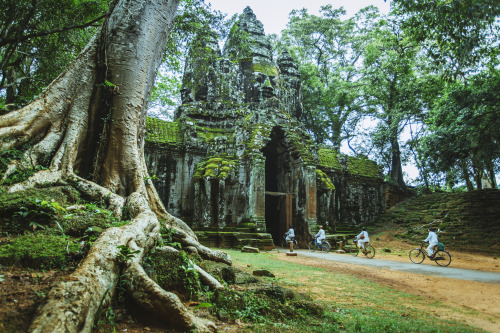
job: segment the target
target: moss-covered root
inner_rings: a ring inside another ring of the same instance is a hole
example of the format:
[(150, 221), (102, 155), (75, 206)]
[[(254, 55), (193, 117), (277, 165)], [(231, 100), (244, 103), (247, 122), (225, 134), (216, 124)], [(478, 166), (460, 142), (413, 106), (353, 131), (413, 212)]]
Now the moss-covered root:
[(173, 293), (165, 291), (149, 278), (141, 266), (137, 263), (131, 263), (126, 268), (125, 273), (128, 283), (128, 291), (135, 301), (144, 309), (165, 321), (166, 323), (184, 331), (197, 332), (216, 332), (216, 325), (208, 320), (204, 320), (195, 316), (185, 307), (177, 296)]

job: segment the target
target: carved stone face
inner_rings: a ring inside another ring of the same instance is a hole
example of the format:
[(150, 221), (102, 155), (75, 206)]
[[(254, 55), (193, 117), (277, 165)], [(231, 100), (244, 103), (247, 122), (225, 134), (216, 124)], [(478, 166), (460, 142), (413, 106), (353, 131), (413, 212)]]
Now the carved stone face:
[(260, 63), (252, 63), (251, 81), (253, 82), (253, 87), (252, 100), (257, 101), (274, 97), (278, 96), (279, 84), (279, 70), (275, 64), (268, 62), (264, 62)]

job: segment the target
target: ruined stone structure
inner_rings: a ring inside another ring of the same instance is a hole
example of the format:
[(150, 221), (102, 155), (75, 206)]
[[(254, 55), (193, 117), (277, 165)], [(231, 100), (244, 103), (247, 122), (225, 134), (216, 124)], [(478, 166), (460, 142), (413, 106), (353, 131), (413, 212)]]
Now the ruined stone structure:
[(271, 248), (292, 224), (300, 241), (304, 243), (316, 232), (318, 223), (325, 225), (328, 233), (367, 223), (384, 210), (384, 186), (378, 167), (369, 160), (338, 155), (329, 149), (317, 147), (300, 122), (302, 111), (301, 84), (297, 66), (287, 52), (283, 52), (275, 62), (261, 22), (257, 18), (248, 6), (232, 30), (222, 52), (215, 37), (205, 38), (193, 46), (187, 61), (183, 80), (182, 105), (177, 109), (173, 123), (151, 118), (147, 120), (146, 157), (150, 173), (168, 211), (188, 223), (198, 234), (201, 241), (211, 246), (228, 247), (246, 245)]

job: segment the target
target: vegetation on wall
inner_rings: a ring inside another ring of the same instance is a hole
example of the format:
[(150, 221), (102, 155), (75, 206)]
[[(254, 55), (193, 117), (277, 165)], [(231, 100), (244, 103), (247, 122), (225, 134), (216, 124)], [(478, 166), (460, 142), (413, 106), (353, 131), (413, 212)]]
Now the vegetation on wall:
[(179, 145), (182, 141), (182, 137), (179, 128), (178, 122), (172, 121), (165, 121), (158, 118), (148, 117), (146, 119), (146, 141), (154, 143), (158, 143), (170, 145)]
[(223, 180), (231, 176), (236, 169), (240, 162), (232, 156), (222, 154), (216, 157), (211, 157), (206, 160), (198, 165), (193, 176), (193, 180), (197, 181), (202, 179), (209, 180), (214, 180), (216, 179)]
[(355, 175), (367, 177), (378, 178), (382, 177), (380, 167), (375, 162), (363, 157), (355, 157), (342, 154), (332, 149), (321, 148), (323, 149), (319, 149), (319, 165), (338, 171), (343, 171)]

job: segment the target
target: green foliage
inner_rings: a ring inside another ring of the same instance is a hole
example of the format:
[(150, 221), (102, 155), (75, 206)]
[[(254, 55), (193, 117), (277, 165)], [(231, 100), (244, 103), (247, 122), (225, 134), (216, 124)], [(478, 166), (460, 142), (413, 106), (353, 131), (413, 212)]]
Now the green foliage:
[(351, 138), (362, 114), (366, 112), (362, 95), (363, 64), (361, 55), (366, 45), (370, 41), (374, 23), (378, 14), (373, 6), (360, 11), (355, 17), (344, 20), (340, 19), (345, 15), (345, 9), (335, 9), (330, 5), (321, 7), (320, 16), (308, 14), (306, 9), (292, 11), (288, 28), (283, 33), (283, 40), (293, 57), (297, 59), (302, 83), (305, 125), (313, 134), (317, 143), (322, 144), (328, 141), (338, 150), (344, 140)]
[(24, 105), (35, 96), (57, 76), (76, 56), (83, 48), (97, 30), (97, 25), (107, 11), (109, 2), (105, 0), (76, 1), (70, 0), (50, 0), (40, 1), (18, 0), (4, 0), (1, 7), (0, 20), (5, 28), (0, 38), (0, 75), (2, 79), (0, 86), (0, 100), (20, 106)]
[(171, 228), (165, 228), (164, 223), (161, 223), (162, 227), (160, 229), (161, 241), (161, 245), (165, 245), (173, 247), (178, 249), (182, 249), (182, 247), (180, 243), (179, 242), (175, 242), (174, 239), (175, 235), (178, 233), (175, 229)]
[(121, 262), (125, 262), (129, 260), (134, 258), (137, 253), (140, 253), (140, 251), (136, 250), (137, 251), (132, 251), (128, 246), (124, 245), (120, 245), (116, 247), (119, 249), (118, 260)]
[(61, 236), (28, 234), (9, 240), (9, 242), (0, 246), (0, 263), (6, 265), (10, 265), (26, 267), (50, 269), (59, 268), (63, 267), (69, 263), (75, 255), (79, 252), (80, 248), (78, 244), (66, 236)]
[(427, 53), (441, 68), (445, 68), (444, 74), (448, 77), (463, 75), (469, 72), (474, 72), (477, 68), (491, 63), (498, 64), (498, 42), (491, 42), (498, 39), (498, 34), (500, 11), (500, 2), (492, 0), (423, 0), (419, 1), (405, 0), (393, 0), (393, 14), (400, 16), (402, 27), (416, 40), (425, 44)]
[(451, 187), (473, 176), (477, 189), (481, 188), (483, 178), (489, 179), (495, 185), (495, 172), (500, 171), (500, 153), (498, 149), (500, 120), (500, 99), (497, 93), (500, 88), (500, 71), (492, 70), (472, 77), (468, 83), (457, 82), (448, 85), (442, 96), (436, 103), (427, 121), (430, 133), (423, 140), (421, 151), (424, 156), (427, 168), (436, 174), (446, 174), (447, 185)]
[(381, 21), (379, 26), (374, 35), (374, 39), (364, 52), (365, 80), (365, 97), (370, 108), (371, 116), (377, 120), (377, 126), (372, 135), (372, 141), (378, 152), (379, 161), (387, 167), (391, 179), (394, 183), (404, 187), (405, 185), (402, 172), (402, 164), (408, 160), (408, 156), (401, 148), (401, 134), (408, 125), (421, 122), (426, 105), (421, 93), (422, 79), (417, 67), (419, 46), (401, 31), (398, 25), (392, 21)]

